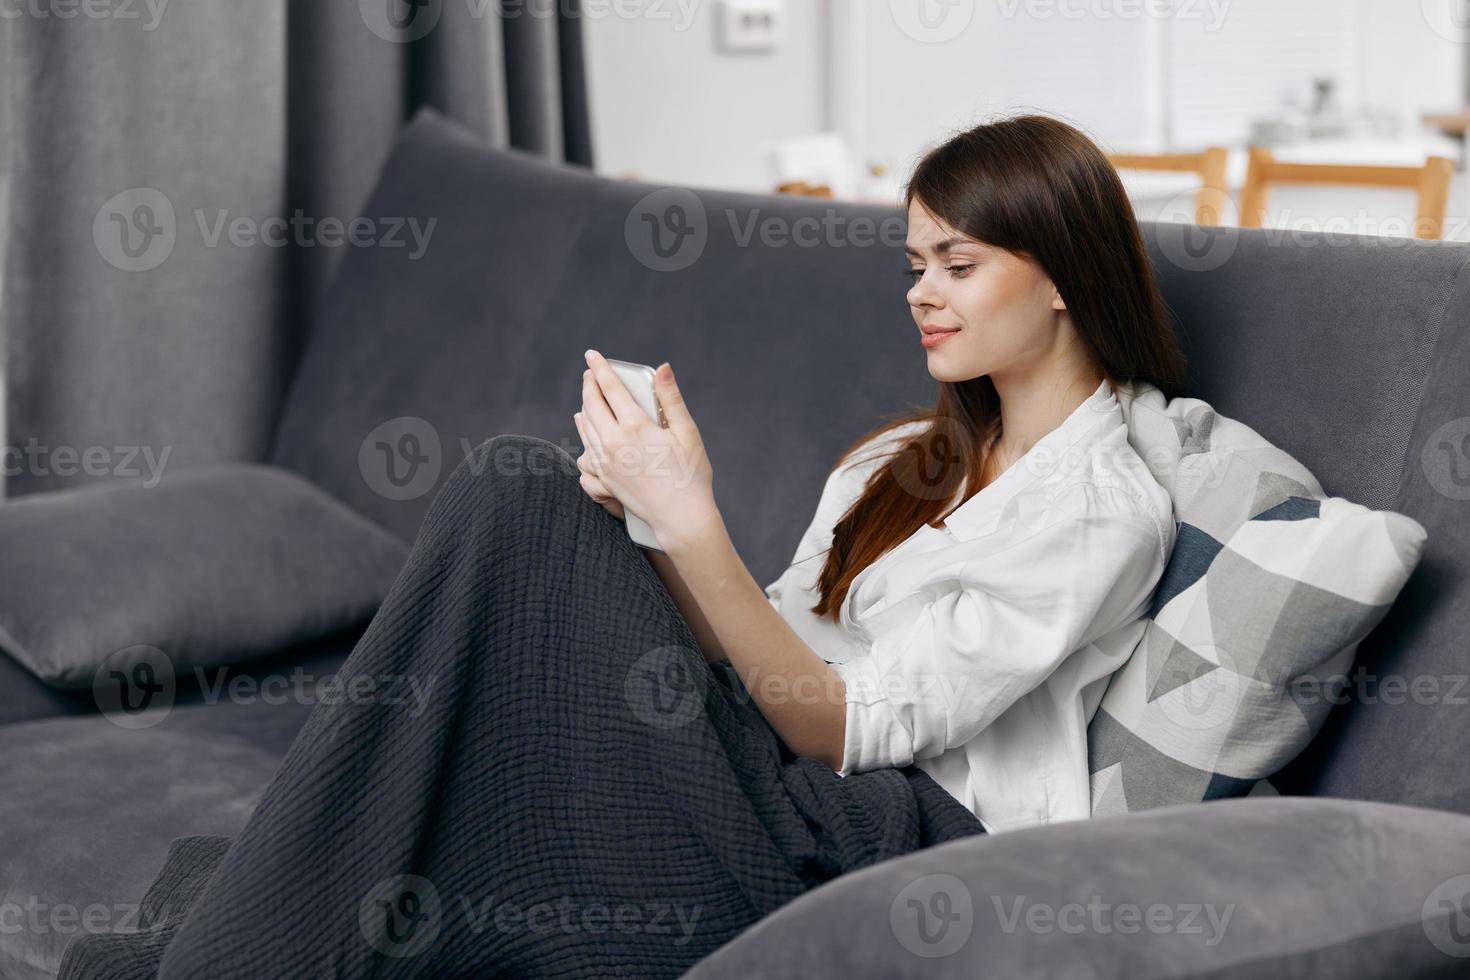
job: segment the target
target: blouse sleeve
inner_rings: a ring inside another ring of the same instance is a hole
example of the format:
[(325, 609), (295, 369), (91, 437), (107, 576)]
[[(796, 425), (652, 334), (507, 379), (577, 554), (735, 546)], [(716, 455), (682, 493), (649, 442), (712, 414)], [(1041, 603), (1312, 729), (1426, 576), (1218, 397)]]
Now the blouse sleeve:
[(1043, 682), (1071, 654), (1144, 612), (1165, 566), (1170, 541), (1149, 510), (1127, 490), (1086, 484), (1060, 509), (1015, 541), (996, 541), (991, 534), (972, 540), (973, 552), (920, 586), (931, 596), (911, 624), (875, 636), (868, 654), (833, 666), (845, 683), (846, 729), (841, 776), (884, 767), (901, 767), (969, 742), (1010, 706)]

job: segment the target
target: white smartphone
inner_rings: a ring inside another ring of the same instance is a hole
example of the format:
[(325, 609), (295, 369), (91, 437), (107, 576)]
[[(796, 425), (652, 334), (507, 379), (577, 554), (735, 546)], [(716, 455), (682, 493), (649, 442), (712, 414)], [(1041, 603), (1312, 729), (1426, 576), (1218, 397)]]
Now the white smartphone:
[[(607, 358), (609, 364), (637, 403), (660, 427), (667, 428), (668, 424), (654, 389), (655, 368), (644, 364)], [(624, 505), (625, 522), (630, 538), (641, 547), (662, 552), (652, 528)]]

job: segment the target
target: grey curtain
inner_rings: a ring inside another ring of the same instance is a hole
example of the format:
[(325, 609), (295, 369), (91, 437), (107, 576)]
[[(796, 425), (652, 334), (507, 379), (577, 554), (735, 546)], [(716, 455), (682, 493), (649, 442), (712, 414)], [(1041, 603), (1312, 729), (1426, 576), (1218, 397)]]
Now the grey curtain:
[[(4, 367), (4, 493), (19, 494), (226, 460), (265, 458), (276, 415), (326, 283), (351, 241), (346, 229), (359, 212), (400, 126), (419, 106), (432, 105), (490, 140), (573, 165), (593, 165), (577, 0), (203, 0), (110, 0), (78, 5), (38, 0), (1, 19), (4, 94), (0, 115), (0, 352)], [(359, 241), (388, 232), (358, 227)]]

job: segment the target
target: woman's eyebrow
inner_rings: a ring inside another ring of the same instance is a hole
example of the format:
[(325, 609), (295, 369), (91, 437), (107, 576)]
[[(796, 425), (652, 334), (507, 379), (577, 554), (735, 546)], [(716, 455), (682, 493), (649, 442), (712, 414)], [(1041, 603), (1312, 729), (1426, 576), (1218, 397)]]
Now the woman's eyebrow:
[[(933, 246), (933, 250), (940, 254), (948, 252), (953, 246), (966, 244), (966, 240), (957, 236), (944, 239), (938, 242)], [(905, 253), (911, 256), (920, 256), (919, 251), (905, 243), (904, 249)]]

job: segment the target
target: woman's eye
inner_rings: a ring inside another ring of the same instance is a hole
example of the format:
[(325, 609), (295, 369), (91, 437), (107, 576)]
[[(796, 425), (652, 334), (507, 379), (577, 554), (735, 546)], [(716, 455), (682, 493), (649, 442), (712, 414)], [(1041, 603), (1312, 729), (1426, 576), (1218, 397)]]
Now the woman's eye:
[[(961, 278), (968, 274), (974, 267), (973, 263), (968, 265), (954, 265), (943, 267), (955, 278)], [(916, 282), (924, 275), (925, 269), (909, 269), (904, 271), (904, 275), (909, 278), (911, 282)]]

